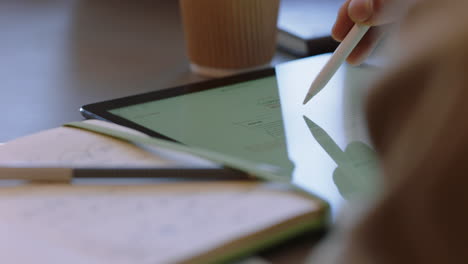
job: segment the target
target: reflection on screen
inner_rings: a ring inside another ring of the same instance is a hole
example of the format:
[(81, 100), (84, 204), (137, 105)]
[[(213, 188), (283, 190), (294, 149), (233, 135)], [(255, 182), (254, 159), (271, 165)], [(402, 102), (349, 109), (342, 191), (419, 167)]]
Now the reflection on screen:
[(280, 103), (275, 76), (264, 78), (171, 98), (149, 102), (111, 110), (112, 114), (122, 117), (142, 126), (152, 130), (190, 146), (194, 146), (232, 155), (255, 162), (272, 164), (292, 171), (292, 163), (288, 160)]

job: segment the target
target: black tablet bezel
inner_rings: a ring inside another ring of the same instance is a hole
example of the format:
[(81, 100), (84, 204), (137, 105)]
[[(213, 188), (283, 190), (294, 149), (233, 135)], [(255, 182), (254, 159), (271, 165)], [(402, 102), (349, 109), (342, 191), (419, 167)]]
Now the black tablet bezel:
[(267, 68), (264, 69), (236, 75), (194, 83), (179, 86), (125, 97), (89, 104), (82, 106), (80, 110), (81, 114), (86, 118), (105, 120), (137, 130), (150, 136), (172, 141), (177, 142), (178, 141), (152, 130), (139, 125), (129, 120), (110, 113), (109, 110), (157, 100), (160, 100), (183, 95), (202, 91), (212, 89), (220, 88), (229, 85), (245, 82), (276, 75), (275, 68)]

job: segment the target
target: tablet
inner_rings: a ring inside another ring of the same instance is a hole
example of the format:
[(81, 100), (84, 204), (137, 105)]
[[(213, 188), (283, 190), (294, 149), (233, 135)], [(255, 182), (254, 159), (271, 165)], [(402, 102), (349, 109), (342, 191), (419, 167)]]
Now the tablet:
[(340, 190), (347, 193), (366, 187), (367, 183), (353, 180), (355, 176), (343, 173), (345, 166), (338, 165), (342, 160), (354, 162), (353, 171), (359, 169), (359, 178), (367, 173), (372, 159), (366, 156), (370, 151), (360, 143), (356, 148), (356, 141), (371, 146), (367, 136), (362, 104), (362, 96), (378, 74), (375, 70), (367, 67), (341, 67), (327, 85), (307, 106), (303, 106), (302, 102), (310, 84), (331, 56), (327, 54), (288, 62), (266, 70), (143, 94), (85, 106), (82, 110), (85, 116), (104, 119), (137, 129), (149, 135), (173, 140), (188, 145), (213, 150), (259, 163), (266, 163), (286, 168), (276, 175), (288, 180), (292, 178), (294, 184), (323, 198), (331, 204), (332, 210), (335, 214), (344, 202)]
[(86, 105), (81, 108), (81, 113), (86, 117), (106, 120), (138, 130), (151, 136), (174, 141), (183, 144), (213, 151), (264, 164), (271, 164), (292, 172), (292, 164), (288, 158), (278, 88), (276, 80), (275, 69), (271, 68), (254, 72), (192, 84)]

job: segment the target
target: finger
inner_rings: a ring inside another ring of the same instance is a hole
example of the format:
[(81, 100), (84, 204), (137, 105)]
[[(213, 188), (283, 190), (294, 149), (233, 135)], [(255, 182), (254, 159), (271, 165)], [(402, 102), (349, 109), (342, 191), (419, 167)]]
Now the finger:
[(362, 64), (365, 59), (369, 57), (369, 55), (373, 52), (380, 41), (383, 37), (386, 31), (386, 26), (379, 26), (377, 27), (373, 27), (369, 30), (356, 47), (347, 58), (347, 62), (352, 65), (358, 65)]
[(372, 26), (386, 24), (394, 22), (402, 18), (407, 12), (409, 8), (415, 4), (418, 0), (351, 0), (348, 7), (348, 14), (351, 20), (357, 23), (367, 24)]
[(369, 20), (375, 15), (374, 12), (374, 2), (378, 2), (379, 1), (367, 0), (351, 0), (348, 6), (348, 15), (353, 22), (358, 23), (362, 23), (372, 25)]
[(347, 0), (339, 9), (336, 21), (332, 29), (332, 37), (337, 41), (342, 41), (351, 29), (353, 27), (354, 23), (350, 18), (348, 14), (348, 10), (349, 4), (351, 0)]

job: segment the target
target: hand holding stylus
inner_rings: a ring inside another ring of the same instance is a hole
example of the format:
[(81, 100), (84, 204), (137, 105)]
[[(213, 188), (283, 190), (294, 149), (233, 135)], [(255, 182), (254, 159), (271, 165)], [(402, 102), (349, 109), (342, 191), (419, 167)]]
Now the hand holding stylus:
[(305, 98), (303, 104), (305, 104), (314, 96), (326, 85), (356, 46), (369, 29), (370, 26), (356, 24), (343, 41), (337, 48), (331, 57), (319, 73), (311, 85)]
[(382, 38), (390, 25), (395, 22), (400, 20), (416, 2), (424, 0), (388, 0), (384, 1), (380, 0), (346, 0), (339, 10), (335, 24), (332, 30), (332, 37), (339, 42), (343, 41), (355, 24), (371, 26), (371, 28), (347, 58), (347, 62), (353, 65), (359, 65), (369, 56)]
[(303, 104), (305, 104), (325, 86), (345, 60), (352, 64), (357, 65), (361, 64), (375, 48), (385, 32), (384, 28), (389, 24), (397, 20), (405, 14), (410, 7), (418, 0), (396, 0), (383, 2), (376, 0), (347, 0), (339, 10), (337, 19), (332, 31), (332, 36), (337, 40), (342, 42), (338, 47), (330, 59), (318, 75), (312, 84), (304, 100)]

